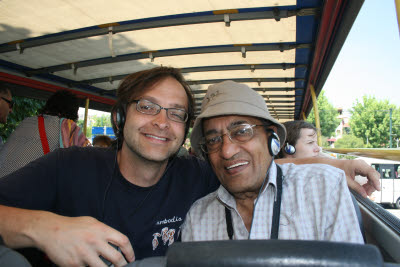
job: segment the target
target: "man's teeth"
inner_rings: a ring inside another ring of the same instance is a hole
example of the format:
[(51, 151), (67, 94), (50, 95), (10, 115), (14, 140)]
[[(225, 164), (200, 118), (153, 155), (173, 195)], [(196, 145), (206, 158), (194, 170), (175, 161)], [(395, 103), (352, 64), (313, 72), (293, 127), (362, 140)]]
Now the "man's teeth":
[(228, 169), (229, 171), (229, 169), (244, 165), (247, 165), (249, 163), (247, 162), (241, 162), (243, 163), (238, 163), (227, 167), (226, 169)]
[(159, 140), (164, 141), (168, 140), (165, 138), (161, 138), (153, 135), (147, 134), (145, 135), (148, 137), (149, 137)]

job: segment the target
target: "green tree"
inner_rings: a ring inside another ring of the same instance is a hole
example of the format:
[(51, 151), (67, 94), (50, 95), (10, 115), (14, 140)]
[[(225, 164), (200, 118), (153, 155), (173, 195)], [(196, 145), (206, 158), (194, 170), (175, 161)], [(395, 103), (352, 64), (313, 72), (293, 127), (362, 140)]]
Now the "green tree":
[[(87, 125), (86, 137), (89, 139), (93, 138), (92, 137), (92, 126), (89, 122)], [(84, 122), (84, 120), (82, 119), (78, 119), (77, 124), (81, 129), (83, 133), (84, 126), (83, 128)]]
[(24, 118), (33, 116), (37, 114), (39, 109), (43, 108), (45, 101), (27, 98), (15, 96), (14, 95), (13, 100), (15, 102), (13, 110), (9, 115), (6, 124), (0, 126), (0, 134), (4, 142)]
[(363, 148), (365, 147), (364, 143), (362, 139), (355, 136), (351, 134), (347, 135), (343, 135), (343, 137), (337, 140), (334, 145), (335, 145), (335, 148)]
[[(363, 96), (362, 101), (356, 100), (356, 102), (353, 106), (351, 111), (352, 115), (349, 124), (354, 135), (362, 139), (371, 146), (376, 148), (389, 147), (389, 142), (390, 138), (389, 136), (390, 114), (389, 110), (392, 109), (392, 134), (398, 137), (400, 133), (398, 125), (400, 125), (400, 110), (394, 104), (390, 104), (388, 100), (377, 100), (375, 97)], [(393, 138), (394, 143), (395, 138)]]
[(93, 122), (92, 126), (99, 127), (105, 126), (108, 127), (112, 127), (110, 117), (110, 115), (103, 114), (105, 115), (97, 116), (97, 115), (92, 117)]
[[(321, 130), (321, 135), (329, 137), (333, 135), (341, 120), (337, 118), (338, 112), (328, 100), (325, 94), (324, 90), (322, 90), (317, 99), (319, 114)], [(314, 107), (306, 120), (316, 126), (315, 121)]]
[[(104, 126), (108, 127), (112, 127), (110, 117), (110, 115), (104, 114), (105, 115), (97, 116), (99, 115), (90, 116), (90, 122), (88, 122), (87, 127), (86, 137), (89, 139), (93, 138), (92, 137), (92, 127), (104, 127)], [(77, 123), (78, 125), (82, 130), (83, 132), (83, 125), (84, 121), (83, 119), (79, 119)]]

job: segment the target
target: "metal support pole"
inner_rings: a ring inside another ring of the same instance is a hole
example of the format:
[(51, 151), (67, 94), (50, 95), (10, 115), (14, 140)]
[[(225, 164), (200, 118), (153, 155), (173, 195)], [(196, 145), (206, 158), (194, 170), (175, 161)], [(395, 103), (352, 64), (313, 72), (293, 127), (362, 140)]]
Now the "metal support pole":
[(315, 116), (315, 120), (317, 131), (317, 135), (318, 145), (322, 147), (321, 131), (319, 116), (319, 114), (317, 100), (314, 87), (313, 85), (310, 85), (310, 90), (312, 98), (313, 105)]
[(390, 115), (390, 130), (389, 128), (390, 136), (390, 143), (389, 147), (392, 148), (392, 108), (389, 109)]
[(400, 34), (400, 0), (395, 0), (395, 4), (396, 8), (397, 17), (399, 32)]
[(304, 112), (302, 112), (302, 116), (304, 121), (306, 121), (307, 118), (306, 117)]
[(90, 102), (89, 98), (86, 98), (85, 109), (85, 113), (83, 127), (83, 132), (86, 137), (87, 127), (87, 120), (88, 114), (89, 102)]

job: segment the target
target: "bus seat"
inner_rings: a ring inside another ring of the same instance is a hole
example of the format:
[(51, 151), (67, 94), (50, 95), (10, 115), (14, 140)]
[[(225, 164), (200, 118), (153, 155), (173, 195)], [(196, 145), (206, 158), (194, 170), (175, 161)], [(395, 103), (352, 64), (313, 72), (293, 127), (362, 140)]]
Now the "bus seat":
[(355, 192), (351, 190), (350, 193), (352, 201), (354, 206), (358, 221), (359, 225), (364, 241), (365, 243), (366, 241), (365, 236), (365, 232), (363, 222), (363, 220), (360, 208), (358, 203), (354, 195), (355, 194), (356, 194)]
[(15, 267), (31, 267), (31, 264), (20, 254), (14, 250), (11, 249), (5, 246), (0, 244), (0, 266)]
[(372, 245), (366, 245), (347, 243), (320, 241), (290, 240), (228, 240), (224, 241), (180, 242), (176, 242), (170, 246), (167, 252), (167, 267), (195, 266), (219, 266), (276, 266), (280, 267), (287, 266), (363, 266), (383, 266), (384, 262), (378, 248)]

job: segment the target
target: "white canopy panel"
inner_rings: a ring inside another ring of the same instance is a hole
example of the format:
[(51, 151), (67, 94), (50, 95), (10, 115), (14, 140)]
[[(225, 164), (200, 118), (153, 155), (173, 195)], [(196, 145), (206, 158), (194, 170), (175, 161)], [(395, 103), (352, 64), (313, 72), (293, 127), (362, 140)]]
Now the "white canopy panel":
[[(0, 81), (14, 85), (17, 94), (29, 88), (45, 92), (66, 88), (78, 92), (94, 101), (94, 107), (106, 111), (115, 100), (115, 91), (123, 77), (137, 71), (162, 65), (180, 68), (191, 86), (198, 108), (209, 84), (229, 79), (248, 84), (263, 95), (269, 107), (280, 121), (298, 119), (311, 108), (309, 85), (314, 84), (318, 95), (343, 42), (336, 34), (346, 34), (363, 1), (348, 1), (344, 3), (331, 0), (216, 0), (212, 1), (152, 0), (143, 1), (63, 0), (1, 0), (0, 8)], [(348, 23), (344, 18), (351, 18)]]

